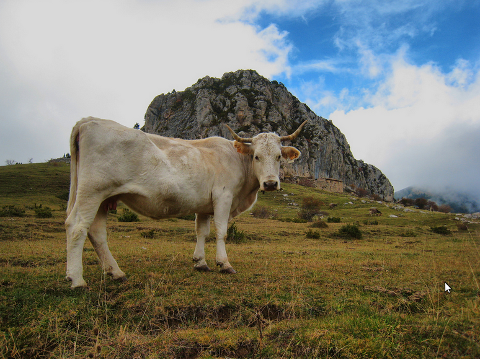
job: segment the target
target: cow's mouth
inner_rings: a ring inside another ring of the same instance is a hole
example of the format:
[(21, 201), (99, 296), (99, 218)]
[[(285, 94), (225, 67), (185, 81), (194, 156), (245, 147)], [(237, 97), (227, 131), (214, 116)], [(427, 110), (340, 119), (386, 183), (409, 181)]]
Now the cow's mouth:
[(263, 189), (261, 190), (268, 191), (273, 191), (278, 189), (278, 183), (277, 181), (269, 180), (270, 181), (265, 181), (263, 184)]

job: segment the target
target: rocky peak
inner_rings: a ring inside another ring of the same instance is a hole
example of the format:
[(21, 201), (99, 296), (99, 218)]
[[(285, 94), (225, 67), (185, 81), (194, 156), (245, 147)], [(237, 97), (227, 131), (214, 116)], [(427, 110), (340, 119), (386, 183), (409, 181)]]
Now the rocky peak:
[(296, 176), (314, 178), (332, 178), (340, 180), (346, 185), (362, 188), (387, 200), (392, 200), (394, 191), (390, 182), (380, 170), (373, 166), (357, 160), (353, 157), (346, 138), (332, 122), (317, 115), (290, 93), (283, 84), (266, 79), (253, 70), (240, 70), (226, 73), (220, 79), (207, 76), (199, 80), (192, 86), (180, 92), (175, 91), (155, 97), (149, 106), (145, 115), (144, 132), (186, 139), (196, 139), (217, 136), (231, 138), (230, 134), (223, 124), (227, 124), (242, 137), (251, 137), (261, 132), (275, 132), (280, 135), (291, 134), (304, 120), (309, 120), (293, 145), (302, 152), (302, 156), (292, 164), (282, 164), (282, 172), (287, 176)]

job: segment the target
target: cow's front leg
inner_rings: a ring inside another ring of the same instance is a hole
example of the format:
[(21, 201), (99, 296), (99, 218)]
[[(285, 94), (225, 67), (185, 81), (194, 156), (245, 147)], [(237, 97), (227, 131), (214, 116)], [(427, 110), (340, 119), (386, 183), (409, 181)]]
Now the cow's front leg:
[(205, 238), (209, 235), (210, 231), (210, 215), (200, 214), (196, 214), (196, 232), (197, 240), (195, 250), (193, 257), (194, 265), (194, 269), (200, 271), (211, 271), (206, 262), (205, 257)]
[(214, 219), (216, 230), (216, 262), (220, 269), (220, 273), (235, 274), (236, 272), (231, 265), (228, 260), (227, 254), (226, 252), (225, 241), (227, 233), (228, 222), (230, 214), (231, 200), (229, 202), (227, 201), (217, 204), (215, 210)]

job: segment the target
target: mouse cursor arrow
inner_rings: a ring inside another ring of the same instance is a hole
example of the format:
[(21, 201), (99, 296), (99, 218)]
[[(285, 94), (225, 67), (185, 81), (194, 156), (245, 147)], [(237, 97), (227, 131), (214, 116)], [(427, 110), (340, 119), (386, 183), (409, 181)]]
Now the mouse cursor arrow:
[(444, 285), (445, 289), (445, 293), (446, 292), (450, 293), (451, 288), (445, 281)]

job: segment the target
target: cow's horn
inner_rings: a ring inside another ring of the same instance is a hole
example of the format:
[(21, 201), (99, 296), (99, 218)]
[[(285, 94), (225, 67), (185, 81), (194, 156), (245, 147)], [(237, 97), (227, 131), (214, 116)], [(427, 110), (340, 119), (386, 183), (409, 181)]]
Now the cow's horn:
[(232, 135), (234, 139), (238, 142), (245, 143), (251, 143), (253, 140), (253, 138), (243, 138), (237, 135), (229, 126), (225, 124), (225, 125), (228, 129)]
[(281, 141), (292, 140), (296, 138), (299, 134), (301, 131), (303, 127), (308, 121), (309, 120), (305, 120), (298, 128), (293, 134), (287, 136), (283, 136), (279, 139), (281, 139)]

